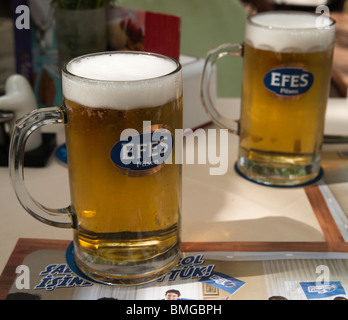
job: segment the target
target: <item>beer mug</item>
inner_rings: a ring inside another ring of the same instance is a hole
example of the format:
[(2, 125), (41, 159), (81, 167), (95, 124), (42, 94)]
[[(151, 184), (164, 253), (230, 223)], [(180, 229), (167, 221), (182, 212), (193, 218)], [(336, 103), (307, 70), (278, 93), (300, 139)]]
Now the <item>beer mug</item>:
[[(161, 55), (142, 52), (104, 52), (77, 57), (66, 64), (62, 71), (63, 102), (61, 106), (37, 109), (16, 123), (11, 140), (10, 153), (10, 174), (19, 200), (25, 209), (38, 220), (53, 226), (73, 229), (74, 259), (80, 270), (89, 277), (101, 283), (132, 285), (147, 283), (163, 276), (177, 264), (179, 257), (179, 230), (181, 203), (181, 165), (168, 160), (174, 159), (175, 129), (182, 129), (182, 82), (181, 65), (175, 60)], [(23, 151), (28, 135), (37, 128), (49, 123), (65, 123), (66, 146), (71, 198), (71, 205), (62, 209), (46, 208), (31, 197), (24, 185), (23, 176)]]
[[(326, 107), (329, 93), (335, 30), (335, 21), (327, 16), (319, 16), (315, 14), (298, 12), (264, 12), (252, 16), (247, 20), (244, 44), (224, 44), (208, 53), (202, 77), (201, 94), (204, 106), (216, 124), (239, 135), (239, 153), (236, 165), (237, 172), (248, 179), (264, 185), (295, 186), (307, 184), (318, 178), (320, 171), (320, 163)], [(215, 62), (226, 55), (243, 56), (243, 71), (240, 120), (235, 121), (225, 117), (215, 107), (209, 94), (209, 82)]]

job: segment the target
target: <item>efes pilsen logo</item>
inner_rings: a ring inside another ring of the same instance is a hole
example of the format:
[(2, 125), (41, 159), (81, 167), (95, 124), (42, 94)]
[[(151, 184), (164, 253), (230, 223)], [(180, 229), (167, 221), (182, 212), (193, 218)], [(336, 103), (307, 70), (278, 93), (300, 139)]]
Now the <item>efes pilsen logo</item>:
[(282, 97), (291, 97), (291, 98), (303, 95), (305, 93), (312, 87), (314, 81), (314, 77), (312, 73), (308, 71), (301, 68), (293, 67), (284, 67), (282, 68), (277, 68), (270, 71), (265, 75), (264, 80), (264, 84), (267, 89), (272, 92), (276, 95)]
[(122, 173), (132, 177), (143, 177), (154, 173), (160, 170), (165, 165), (165, 161), (170, 157), (173, 147), (174, 140), (170, 130), (166, 127), (161, 125), (151, 125), (144, 127), (143, 132), (141, 133), (134, 129), (127, 129), (122, 132), (120, 141), (115, 144), (111, 151), (110, 155), (113, 162)]

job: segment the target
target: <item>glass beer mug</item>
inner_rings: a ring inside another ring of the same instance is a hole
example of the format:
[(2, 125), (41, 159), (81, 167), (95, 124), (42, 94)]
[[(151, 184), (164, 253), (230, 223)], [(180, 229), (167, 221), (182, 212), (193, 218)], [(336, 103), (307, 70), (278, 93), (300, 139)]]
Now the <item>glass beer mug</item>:
[[(177, 264), (179, 257), (179, 230), (181, 203), (181, 165), (164, 161), (174, 156), (175, 129), (182, 129), (182, 83), (181, 66), (176, 60), (160, 55), (141, 52), (104, 52), (78, 57), (69, 62), (62, 71), (63, 102), (61, 106), (35, 110), (17, 122), (12, 136), (10, 150), (10, 173), (19, 200), (25, 209), (38, 220), (53, 226), (73, 229), (74, 259), (81, 271), (91, 278), (106, 284), (135, 285), (152, 281), (166, 274)], [(65, 129), (71, 200), (70, 207), (59, 209), (46, 208), (32, 198), (24, 185), (23, 174), (23, 150), (29, 134), (39, 127), (51, 123), (64, 123)]]
[[(201, 92), (203, 104), (215, 123), (239, 135), (239, 153), (236, 167), (240, 174), (248, 179), (265, 185), (296, 186), (309, 183), (318, 177), (320, 170), (320, 163), (326, 107), (329, 92), (335, 31), (335, 21), (328, 17), (309, 13), (291, 12), (263, 12), (250, 17), (247, 21), (244, 44), (225, 44), (209, 52), (207, 56), (202, 78)], [(226, 55), (243, 56), (243, 71), (241, 105), (241, 117), (239, 121), (225, 118), (214, 106), (209, 94), (209, 81), (215, 62)]]

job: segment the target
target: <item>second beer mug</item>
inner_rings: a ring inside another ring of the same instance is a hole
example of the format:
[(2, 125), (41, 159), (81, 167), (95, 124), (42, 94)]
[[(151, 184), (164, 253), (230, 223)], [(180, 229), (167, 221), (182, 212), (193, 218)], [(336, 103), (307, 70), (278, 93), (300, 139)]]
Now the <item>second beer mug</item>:
[[(241, 174), (254, 181), (268, 185), (291, 186), (307, 183), (316, 178), (319, 172), (326, 106), (329, 92), (335, 31), (335, 21), (326, 16), (320, 17), (314, 14), (294, 12), (266, 12), (251, 16), (247, 22), (244, 46), (236, 44), (226, 44), (208, 53), (202, 79), (202, 99), (207, 111), (218, 125), (239, 134), (240, 138), (237, 167)], [(211, 71), (216, 61), (227, 55), (243, 55), (244, 59), (241, 102), (241, 121), (233, 121), (222, 116), (211, 102), (209, 86)]]
[[(160, 55), (137, 52), (115, 52), (88, 55), (77, 58), (68, 63), (62, 72), (63, 106), (36, 110), (17, 123), (11, 140), (10, 155), (10, 172), (19, 200), (27, 211), (42, 222), (58, 227), (73, 228), (74, 240), (74, 256), (77, 266), (88, 276), (103, 283), (134, 285), (152, 281), (166, 274), (177, 264), (179, 257), (179, 230), (181, 202), (181, 165), (164, 162), (170, 157), (174, 159), (175, 129), (182, 129), (182, 89), (181, 66), (176, 60)], [(25, 188), (23, 178), (23, 150), (28, 135), (38, 127), (50, 123), (65, 123), (65, 128), (71, 199), (71, 206), (61, 209), (48, 209), (35, 201)]]

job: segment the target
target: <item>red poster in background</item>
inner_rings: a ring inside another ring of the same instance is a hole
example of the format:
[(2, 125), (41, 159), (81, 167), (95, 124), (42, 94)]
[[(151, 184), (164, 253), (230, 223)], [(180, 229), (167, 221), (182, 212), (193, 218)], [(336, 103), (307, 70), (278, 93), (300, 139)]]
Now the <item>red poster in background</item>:
[(110, 50), (121, 50), (144, 51), (162, 54), (178, 60), (180, 52), (180, 33), (181, 21), (180, 17), (164, 14), (122, 7), (112, 7), (108, 13), (108, 42)]
[(180, 51), (180, 19), (179, 17), (155, 13), (150, 12), (146, 12), (145, 25), (144, 51), (154, 52), (168, 56), (178, 60)]

